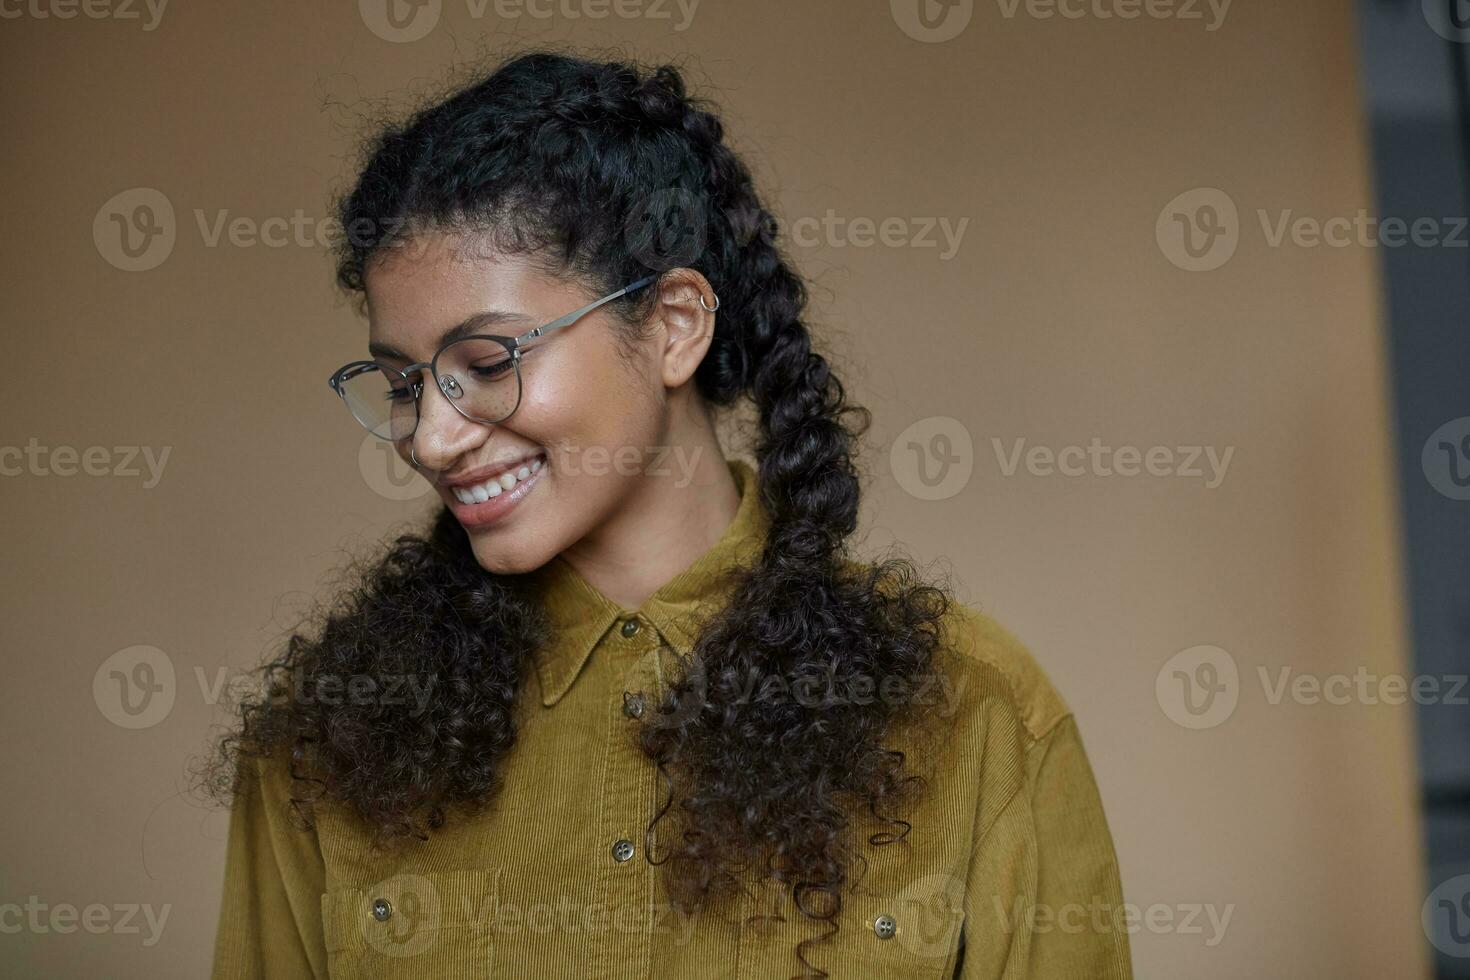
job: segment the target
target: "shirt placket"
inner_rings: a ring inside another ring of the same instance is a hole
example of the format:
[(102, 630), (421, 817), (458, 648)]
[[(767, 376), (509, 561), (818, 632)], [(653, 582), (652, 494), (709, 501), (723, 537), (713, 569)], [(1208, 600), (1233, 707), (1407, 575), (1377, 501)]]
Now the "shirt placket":
[(656, 769), (638, 747), (636, 740), (637, 721), (653, 708), (657, 687), (657, 657), (661, 640), (651, 622), (641, 616), (631, 615), (618, 618), (593, 653), (606, 669), (598, 672), (604, 695), (602, 703), (608, 734), (602, 778), (598, 842), (592, 858), (598, 868), (592, 920), (604, 924), (595, 940), (591, 976), (611, 980), (650, 977), (654, 924), (655, 868), (645, 856), (645, 829), (655, 810)]

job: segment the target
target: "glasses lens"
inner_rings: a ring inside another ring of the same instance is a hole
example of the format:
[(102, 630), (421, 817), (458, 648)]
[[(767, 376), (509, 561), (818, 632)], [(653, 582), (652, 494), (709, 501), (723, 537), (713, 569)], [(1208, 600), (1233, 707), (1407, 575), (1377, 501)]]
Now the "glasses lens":
[(394, 370), (375, 367), (358, 371), (339, 383), (339, 387), (352, 415), (367, 429), (381, 439), (396, 441), (412, 436), (417, 420), (417, 407), (411, 386), (401, 373)]
[(467, 417), (480, 422), (492, 423), (501, 421), (517, 407), (520, 395), (520, 381), (518, 367), (509, 348), (499, 341), (476, 338), (470, 338), (452, 343), (439, 354), (436, 365), (441, 390), (455, 408)]

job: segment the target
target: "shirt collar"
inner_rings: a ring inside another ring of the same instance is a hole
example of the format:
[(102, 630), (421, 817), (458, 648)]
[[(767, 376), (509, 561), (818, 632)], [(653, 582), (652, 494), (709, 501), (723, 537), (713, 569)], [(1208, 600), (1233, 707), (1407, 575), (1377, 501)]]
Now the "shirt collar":
[(555, 705), (570, 688), (608, 629), (636, 615), (656, 628), (666, 642), (680, 654), (688, 654), (698, 636), (704, 616), (715, 611), (732, 594), (734, 583), (731, 573), (758, 560), (771, 523), (760, 500), (755, 467), (742, 459), (725, 459), (741, 496), (735, 517), (715, 544), (685, 569), (658, 589), (636, 612), (621, 607), (587, 582), (560, 554), (525, 578), (540, 594), (553, 632), (549, 643), (533, 655), (545, 706)]

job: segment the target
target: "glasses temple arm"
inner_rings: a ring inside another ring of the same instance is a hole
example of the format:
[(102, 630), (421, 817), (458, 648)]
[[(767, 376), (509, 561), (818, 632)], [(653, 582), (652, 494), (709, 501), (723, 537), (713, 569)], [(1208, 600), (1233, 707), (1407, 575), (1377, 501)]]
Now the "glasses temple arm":
[(567, 326), (598, 307), (656, 280), (659, 275), (650, 275), (631, 284), (580, 309), (547, 324), (538, 327), (515, 338), (517, 344), (522, 344), (560, 328)]

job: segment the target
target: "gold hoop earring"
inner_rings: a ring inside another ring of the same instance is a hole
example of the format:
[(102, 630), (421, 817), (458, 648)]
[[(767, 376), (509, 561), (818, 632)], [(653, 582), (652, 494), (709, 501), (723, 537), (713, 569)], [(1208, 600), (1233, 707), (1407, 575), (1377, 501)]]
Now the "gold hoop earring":
[(699, 295), (699, 304), (708, 312), (716, 312), (720, 306), (720, 300), (717, 294), (715, 294), (715, 306), (712, 308), (706, 304), (703, 295)]

